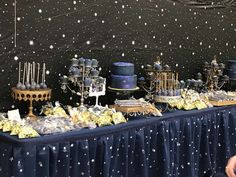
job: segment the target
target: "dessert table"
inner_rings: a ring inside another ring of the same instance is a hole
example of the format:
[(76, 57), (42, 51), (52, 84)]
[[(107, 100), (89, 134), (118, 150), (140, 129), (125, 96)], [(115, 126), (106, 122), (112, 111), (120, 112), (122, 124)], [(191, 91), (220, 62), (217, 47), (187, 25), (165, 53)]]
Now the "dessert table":
[(231, 155), (236, 154), (236, 106), (228, 106), (201, 110), (185, 111), (175, 111), (170, 113), (166, 113), (163, 117), (147, 117), (141, 116), (130, 119), (129, 123), (92, 129), (76, 130), (60, 134), (43, 136), (38, 138), (26, 139), (19, 139), (6, 133), (0, 133), (0, 176), (3, 177), (105, 177), (154, 177), (158, 176), (165, 177), (205, 177), (224, 172), (224, 170), (227, 160)]

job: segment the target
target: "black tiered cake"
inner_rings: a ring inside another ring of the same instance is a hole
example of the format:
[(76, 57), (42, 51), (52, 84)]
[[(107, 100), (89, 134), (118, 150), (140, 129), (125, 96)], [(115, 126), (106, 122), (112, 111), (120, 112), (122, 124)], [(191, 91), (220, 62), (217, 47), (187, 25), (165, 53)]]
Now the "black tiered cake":
[(231, 81), (236, 81), (236, 60), (228, 60), (228, 75)]
[(135, 89), (137, 86), (137, 75), (134, 74), (134, 64), (130, 63), (122, 62), (115, 62), (117, 63), (113, 63), (112, 68), (111, 82), (111, 86), (112, 88), (121, 89)]

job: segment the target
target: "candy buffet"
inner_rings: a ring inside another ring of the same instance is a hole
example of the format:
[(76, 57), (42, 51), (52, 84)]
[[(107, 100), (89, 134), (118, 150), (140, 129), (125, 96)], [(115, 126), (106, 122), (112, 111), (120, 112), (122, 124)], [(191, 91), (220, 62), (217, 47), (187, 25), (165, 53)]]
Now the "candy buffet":
[[(133, 63), (121, 62), (116, 62), (111, 65), (112, 70), (109, 83), (106, 77), (100, 76), (101, 68), (97, 59), (73, 58), (69, 67), (68, 74), (66, 73), (60, 79), (61, 88), (63, 92), (70, 91), (78, 101), (76, 105), (62, 105), (59, 100), (55, 100), (49, 101), (54, 92), (46, 85), (46, 63), (41, 64), (34, 62), (31, 63), (27, 62), (22, 65), (20, 61), (18, 68), (18, 81), (16, 85), (12, 87), (12, 95), (13, 99), (30, 103), (29, 108), (29, 113), (26, 115), (20, 115), (19, 110), (9, 110), (8, 113), (2, 113), (0, 119), (0, 130), (20, 139), (27, 138), (31, 138), (53, 134), (62, 133), (75, 130), (88, 129), (93, 129), (104, 126), (112, 126), (128, 122), (130, 117), (134, 118), (138, 116), (154, 117), (158, 118), (169, 112), (174, 112), (177, 110), (197, 110), (210, 108), (216, 106), (224, 106), (236, 104), (236, 92), (222, 90), (222, 86), (227, 83), (229, 79), (227, 75), (223, 75), (225, 66), (223, 63), (218, 64), (215, 56), (211, 63), (204, 62), (203, 70), (204, 76), (200, 73), (197, 74), (197, 80), (193, 79), (189, 79), (186, 81), (180, 79), (178, 72), (172, 70), (168, 64), (163, 65), (159, 56), (154, 60), (153, 65), (147, 64), (144, 68), (144, 75), (137, 76), (135, 73), (135, 66)], [(99, 96), (106, 96), (106, 88), (115, 92), (136, 92), (143, 91), (147, 94), (144, 98), (140, 97), (138, 98), (130, 97), (126, 99), (115, 99), (112, 105), (101, 105), (99, 102)], [(33, 102), (42, 101), (41, 112), (33, 113)], [(86, 104), (86, 100), (90, 97), (96, 97), (95, 104)], [(173, 109), (163, 110), (158, 107), (159, 104), (164, 104)]]
[[(222, 86), (227, 84), (228, 78), (220, 73), (215, 61), (208, 69), (214, 68), (214, 73), (217, 77), (207, 77), (203, 74), (196, 79), (183, 80), (179, 74), (167, 64), (162, 65), (161, 58), (157, 57), (152, 63), (142, 68), (144, 72), (140, 75), (135, 69), (135, 64), (121, 61), (111, 64), (111, 77), (102, 75), (102, 70), (97, 59), (73, 58), (66, 72), (58, 79), (62, 93), (61, 97), (70, 95), (77, 101), (72, 101), (68, 104), (64, 104), (61, 100), (54, 100), (55, 90), (47, 83), (46, 70), (46, 64), (25, 63), (23, 69), (19, 62), (19, 79), (17, 84), (12, 86), (12, 99), (20, 105), (30, 105), (25, 114), (20, 114), (22, 107), (17, 107), (0, 114), (0, 136), (2, 157), (0, 161), (0, 176), (38, 177), (47, 176), (64, 177), (71, 176), (75, 177), (80, 176), (96, 176), (98, 168), (102, 175), (111, 168), (123, 168), (123, 164), (127, 164), (129, 171), (117, 170), (123, 176), (137, 176), (137, 170), (132, 171), (133, 164), (140, 168), (140, 162), (148, 162), (142, 165), (144, 171), (152, 169), (151, 163), (166, 164), (163, 160), (167, 158), (173, 152), (185, 155), (188, 150), (191, 155), (170, 160), (173, 164), (189, 162), (189, 167), (194, 168), (190, 163), (195, 164), (204, 163), (207, 167), (211, 163), (203, 158), (209, 158), (211, 153), (221, 154), (225, 144), (234, 144), (235, 140), (233, 136), (225, 139), (219, 136), (235, 132), (236, 102), (236, 92), (232, 90), (224, 90)], [(192, 155), (196, 151), (200, 154), (210, 152), (197, 162)], [(111, 93), (116, 95), (112, 104), (107, 104), (101, 101), (104, 96), (112, 100)], [(203, 175), (205, 168), (199, 166), (199, 170), (193, 171), (194, 176)], [(214, 85), (209, 87), (209, 82)], [(34, 109), (37, 105), (40, 109)], [(161, 167), (158, 173), (163, 171)], [(173, 170), (167, 170), (169, 174)], [(108, 176), (114, 172), (110, 171)], [(225, 164), (221, 160), (220, 164)]]

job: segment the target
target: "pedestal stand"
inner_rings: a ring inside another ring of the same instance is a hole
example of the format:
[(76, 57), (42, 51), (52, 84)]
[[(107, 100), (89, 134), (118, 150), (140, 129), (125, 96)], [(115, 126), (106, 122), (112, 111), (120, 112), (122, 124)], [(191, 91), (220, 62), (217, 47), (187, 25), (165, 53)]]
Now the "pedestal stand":
[(51, 96), (51, 89), (33, 90), (22, 90), (14, 88), (12, 88), (12, 97), (16, 100), (22, 101), (21, 100), (25, 101), (29, 101), (29, 111), (27, 116), (31, 118), (29, 119), (35, 120), (37, 118), (36, 115), (33, 114), (33, 101), (45, 101), (50, 100)]

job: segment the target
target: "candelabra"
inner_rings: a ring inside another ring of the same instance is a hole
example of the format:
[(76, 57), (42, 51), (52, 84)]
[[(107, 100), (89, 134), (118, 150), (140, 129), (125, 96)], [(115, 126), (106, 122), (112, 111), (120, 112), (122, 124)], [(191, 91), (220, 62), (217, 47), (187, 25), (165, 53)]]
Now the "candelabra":
[[(221, 63), (218, 64), (217, 62), (217, 58), (215, 55), (214, 58), (211, 62), (211, 63), (206, 62), (204, 63), (203, 72), (203, 76), (201, 73), (197, 73), (197, 75), (196, 77), (198, 82), (202, 84), (205, 90), (208, 91), (220, 90), (229, 79), (230, 78), (226, 75), (223, 75), (223, 72), (225, 68), (225, 64)], [(202, 80), (204, 74), (205, 82), (205, 84)]]
[(145, 72), (146, 70), (146, 78), (143, 77), (139, 78), (140, 85), (143, 90), (147, 92), (146, 98), (148, 99), (152, 99), (155, 97), (157, 101), (157, 99), (165, 97), (172, 97), (179, 96), (180, 94), (178, 78), (178, 73), (172, 72), (169, 66), (170, 65), (164, 65), (164, 67), (163, 68), (160, 61), (160, 57), (157, 57), (157, 61), (156, 62), (155, 61), (153, 66), (149, 65), (146, 65)]
[(84, 108), (84, 100), (89, 97), (95, 96), (96, 98), (96, 102), (95, 106), (98, 106), (98, 100), (99, 96), (104, 95), (105, 95), (106, 85), (106, 79), (102, 77), (99, 76), (100, 70), (98, 70), (98, 61), (95, 59), (85, 59), (83, 58), (75, 59), (76, 58), (72, 59), (72, 63), (69, 69), (69, 76), (64, 75), (62, 78), (61, 83), (61, 89), (66, 93), (67, 89), (71, 91), (72, 93), (77, 95), (81, 97), (80, 100), (80, 108)]

